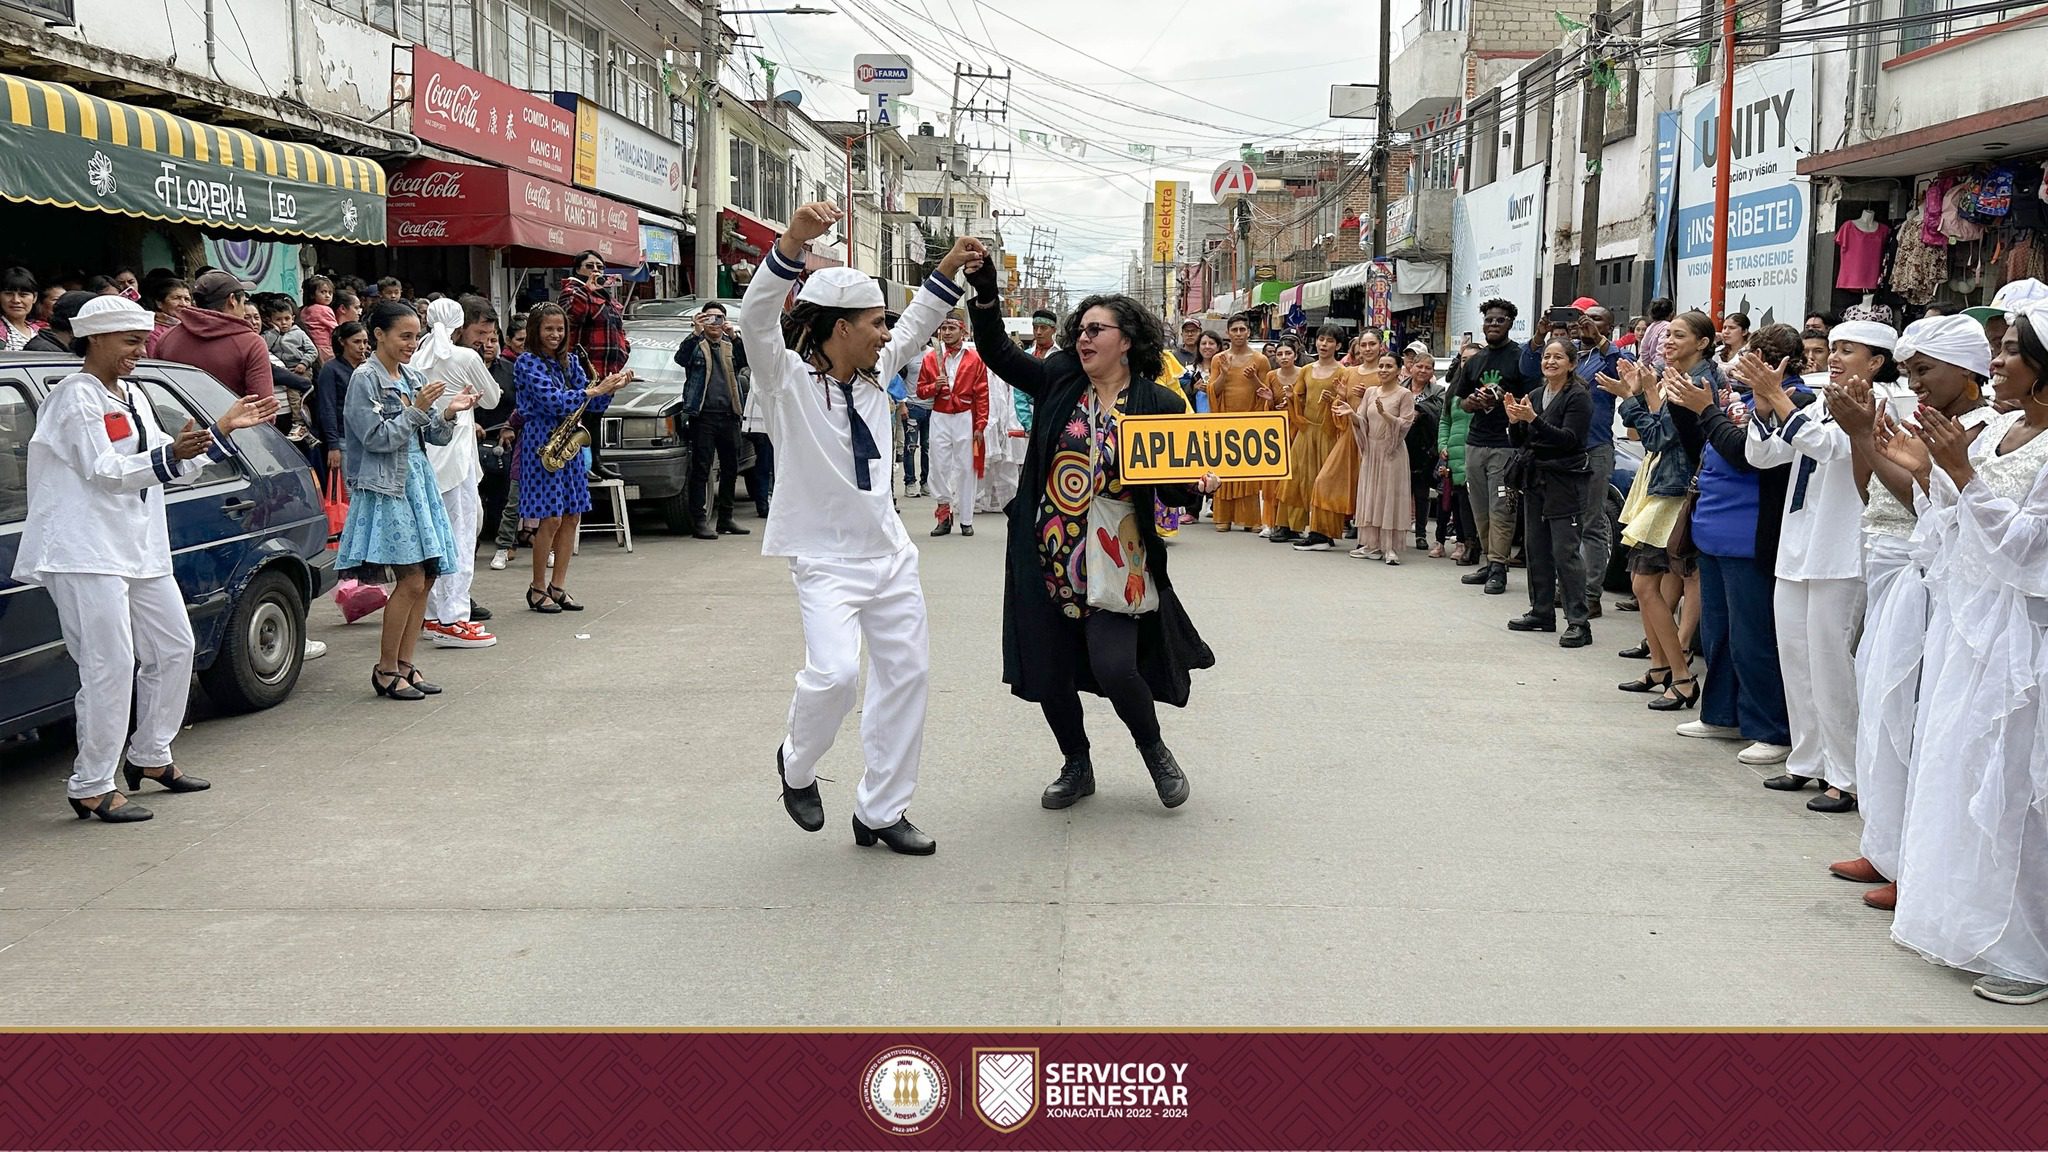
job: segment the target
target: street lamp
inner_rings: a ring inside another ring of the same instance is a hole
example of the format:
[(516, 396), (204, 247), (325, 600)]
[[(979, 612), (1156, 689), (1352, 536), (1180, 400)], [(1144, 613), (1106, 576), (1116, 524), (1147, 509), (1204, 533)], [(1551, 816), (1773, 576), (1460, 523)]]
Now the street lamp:
[(697, 164), (695, 289), (700, 298), (715, 297), (717, 284), (718, 204), (713, 186), (716, 167), (715, 147), (720, 143), (716, 100), (723, 52), (723, 15), (832, 15), (834, 10), (798, 4), (782, 8), (746, 9), (722, 11), (719, 0), (702, 0), (697, 66), (698, 147)]

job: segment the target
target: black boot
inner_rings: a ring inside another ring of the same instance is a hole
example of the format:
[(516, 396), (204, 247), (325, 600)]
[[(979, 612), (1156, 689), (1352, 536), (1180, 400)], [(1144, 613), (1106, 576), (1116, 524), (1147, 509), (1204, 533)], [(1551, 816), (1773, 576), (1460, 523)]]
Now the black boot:
[(728, 516), (719, 522), (717, 529), (719, 535), (750, 535), (750, 530), (738, 525)]
[(1140, 749), (1141, 756), (1154, 782), (1163, 805), (1169, 809), (1177, 807), (1186, 801), (1190, 792), (1189, 782), (1169, 749), (1161, 742)]
[(1588, 623), (1584, 621), (1569, 623), (1564, 633), (1560, 637), (1559, 646), (1563, 648), (1579, 648), (1589, 646), (1592, 642), (1592, 634)]
[(776, 756), (778, 780), (785, 809), (797, 825), (808, 832), (820, 831), (825, 826), (821, 797), (815, 781), (803, 788), (794, 788), (789, 785), (784, 774), (784, 754), (782, 745), (778, 745)]
[(1044, 790), (1040, 801), (1045, 809), (1064, 809), (1095, 792), (1092, 762), (1087, 752), (1067, 756), (1057, 779)]
[(1485, 582), (1484, 593), (1491, 595), (1498, 595), (1506, 593), (1507, 579), (1507, 565), (1496, 564), (1491, 567), (1490, 572)]
[(872, 846), (878, 842), (896, 853), (923, 856), (935, 854), (936, 848), (935, 841), (911, 824), (906, 815), (893, 824), (882, 828), (870, 828), (862, 823), (857, 815), (852, 818), (852, 828), (856, 844), (863, 847)]
[(950, 535), (953, 529), (954, 520), (949, 516), (940, 519), (930, 534), (933, 538)]

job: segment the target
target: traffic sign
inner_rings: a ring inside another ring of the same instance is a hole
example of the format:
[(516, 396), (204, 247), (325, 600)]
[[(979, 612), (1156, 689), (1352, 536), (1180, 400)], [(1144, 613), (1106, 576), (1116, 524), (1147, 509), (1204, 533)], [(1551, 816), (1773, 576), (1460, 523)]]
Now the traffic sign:
[(1212, 198), (1220, 202), (1227, 196), (1248, 194), (1253, 191), (1256, 178), (1251, 165), (1241, 160), (1233, 160), (1222, 163), (1212, 175), (1211, 184)]
[(910, 57), (898, 54), (861, 54), (854, 57), (855, 90), (862, 94), (908, 95), (912, 93), (914, 84)]

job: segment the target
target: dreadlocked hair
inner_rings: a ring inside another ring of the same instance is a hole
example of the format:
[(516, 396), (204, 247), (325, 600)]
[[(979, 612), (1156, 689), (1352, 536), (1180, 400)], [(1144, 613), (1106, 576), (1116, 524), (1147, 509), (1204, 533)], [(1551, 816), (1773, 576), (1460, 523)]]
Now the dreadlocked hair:
[[(814, 370), (822, 373), (829, 368), (829, 358), (823, 349), (840, 320), (851, 322), (868, 309), (826, 307), (807, 301), (799, 301), (781, 317), (782, 331), (786, 344), (799, 354)], [(862, 370), (859, 375), (871, 383), (879, 383), (874, 370)]]

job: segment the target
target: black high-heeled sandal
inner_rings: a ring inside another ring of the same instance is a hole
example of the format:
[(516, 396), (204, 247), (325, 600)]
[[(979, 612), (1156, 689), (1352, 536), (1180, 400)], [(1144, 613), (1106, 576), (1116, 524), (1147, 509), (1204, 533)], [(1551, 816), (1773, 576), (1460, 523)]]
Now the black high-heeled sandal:
[(373, 667), (372, 678), (373, 687), (377, 696), (398, 700), (414, 701), (424, 699), (426, 695), (405, 682), (399, 673), (383, 671)]
[[(1690, 676), (1672, 681), (1667, 685), (1667, 689), (1676, 695), (1669, 697), (1661, 696), (1647, 703), (1647, 709), (1659, 711), (1689, 710), (1697, 706), (1701, 698), (1702, 690), (1697, 677)], [(1692, 689), (1689, 695), (1680, 685), (1691, 685)]]
[(78, 798), (67, 798), (78, 819), (85, 820), (96, 816), (104, 822), (114, 823), (147, 821), (153, 818), (153, 811), (127, 800), (118, 807), (110, 806), (111, 799), (119, 793), (111, 790), (96, 797), (97, 805), (88, 807)]
[(159, 775), (150, 775), (148, 768), (124, 761), (124, 775), (130, 792), (140, 791), (143, 779), (155, 781), (168, 791), (180, 793), (202, 791), (210, 789), (210, 781), (183, 772), (174, 765), (166, 765), (159, 769)]
[(1672, 685), (1673, 681), (1673, 670), (1666, 666), (1656, 666), (1651, 668), (1639, 679), (1621, 683), (1617, 685), (1619, 691), (1634, 693), (1646, 693), (1659, 691)]
[(550, 584), (547, 590), (547, 596), (563, 611), (576, 612), (585, 611), (584, 606), (570, 598), (566, 591), (558, 586)]
[(527, 606), (530, 610), (544, 614), (559, 614), (562, 610), (549, 596), (546, 591), (529, 587), (526, 591), (526, 598)]
[(400, 662), (400, 668), (404, 674), (404, 680), (411, 688), (424, 695), (438, 695), (444, 690), (438, 685), (425, 680), (419, 670), (409, 662)]

